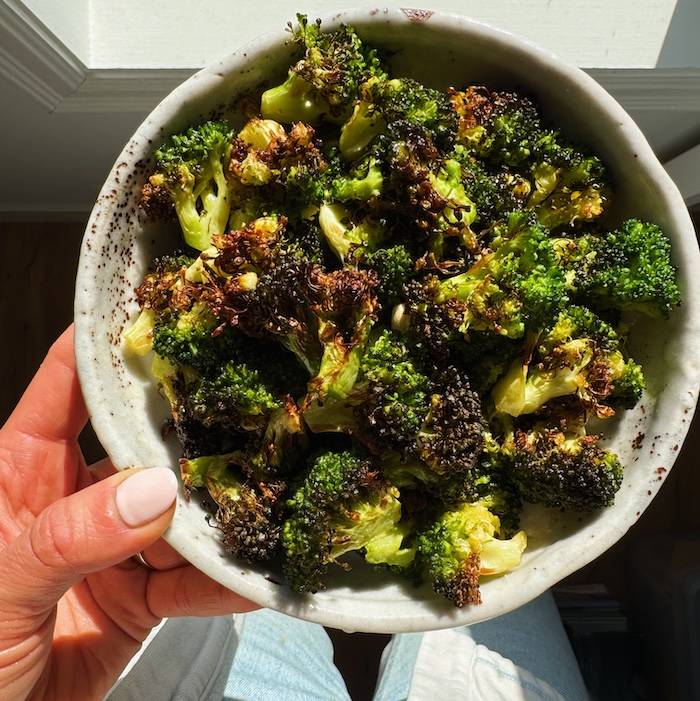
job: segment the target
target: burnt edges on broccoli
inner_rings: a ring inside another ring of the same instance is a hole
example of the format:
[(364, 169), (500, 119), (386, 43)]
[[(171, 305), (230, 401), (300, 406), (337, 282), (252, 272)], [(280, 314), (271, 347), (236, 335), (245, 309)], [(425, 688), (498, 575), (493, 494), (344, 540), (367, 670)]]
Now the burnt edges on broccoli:
[(123, 337), (128, 352), (149, 358), (152, 375), (171, 411), (170, 426), (182, 444), (181, 476), (187, 489), (206, 489), (225, 550), (252, 563), (280, 557), (287, 582), (297, 592), (318, 592), (332, 575), (360, 560), (409, 578), (426, 580), (457, 607), (480, 602), (479, 580), (517, 568), (528, 541), (519, 524), (523, 501), (584, 513), (610, 506), (624, 476), (620, 461), (586, 425), (590, 416), (604, 420), (638, 402), (646, 386), (642, 368), (628, 354), (627, 335), (638, 314), (665, 319), (681, 301), (669, 243), (658, 226), (634, 219), (615, 224), (606, 217), (614, 192), (603, 162), (544, 120), (528, 96), (476, 86), (441, 91), (404, 77), (392, 77), (381, 56), (346, 25), (327, 33), (301, 15), (291, 37), (298, 54), (284, 81), (262, 93), (259, 116), (235, 128), (222, 120), (205, 122), (168, 137), (154, 153), (152, 172), (141, 192), (144, 217), (179, 221), (185, 251), (154, 260), (136, 292), (141, 312)]

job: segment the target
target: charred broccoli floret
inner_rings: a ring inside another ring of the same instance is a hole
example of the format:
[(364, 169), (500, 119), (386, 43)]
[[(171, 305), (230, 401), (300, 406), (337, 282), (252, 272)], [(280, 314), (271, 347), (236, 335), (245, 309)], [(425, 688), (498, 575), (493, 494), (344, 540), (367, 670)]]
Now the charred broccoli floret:
[(526, 198), (526, 206), (535, 210), (541, 223), (551, 229), (601, 217), (606, 207), (609, 193), (605, 171), (599, 159), (594, 156), (589, 156), (564, 142), (558, 130), (545, 128), (532, 101), (512, 93), (493, 92), (484, 87), (472, 86), (463, 91), (453, 91), (451, 96), (453, 108), (459, 118), (458, 138), (467, 151), (491, 163), (510, 167), (523, 176), (526, 181), (518, 184), (519, 194)]
[(520, 530), (510, 539), (499, 539), (500, 519), (490, 511), (490, 504), (486, 502), (464, 503), (455, 509), (443, 512), (426, 528), (420, 532), (417, 539), (418, 557), (436, 592), (450, 600), (458, 607), (481, 603), (479, 580), (481, 576), (501, 574), (516, 568), (519, 564), (527, 543), (525, 532)]
[(340, 558), (350, 551), (362, 551), (367, 561), (373, 564), (406, 565), (414, 558), (413, 548), (401, 546), (407, 531), (401, 520), (401, 507), (399, 490), (381, 479), (370, 463), (355, 451), (346, 450), (341, 452), (326, 452), (315, 458), (301, 484), (287, 504), (290, 514), (283, 526), (282, 535), (285, 575), (293, 589), (302, 592), (314, 592), (324, 587), (323, 578), (329, 566), (334, 563), (349, 568)]
[(228, 185), (225, 173), (231, 146), (231, 130), (224, 121), (209, 121), (178, 134), (172, 135), (154, 154), (156, 168), (144, 190), (148, 199), (167, 196), (172, 200), (186, 243), (195, 249), (203, 250), (209, 246), (213, 235), (225, 231), (231, 205)]
[(448, 146), (454, 138), (457, 121), (451, 109), (450, 102), (446, 94), (440, 91), (425, 87), (416, 81), (407, 78), (391, 79), (372, 77), (360, 87), (358, 101), (349, 120), (342, 126), (339, 143), (341, 152), (348, 160), (355, 160), (387, 126), (395, 122), (401, 121), (419, 125), (429, 131), (435, 141), (442, 146)]
[(650, 316), (666, 318), (680, 302), (680, 295), (675, 268), (671, 261), (671, 243), (658, 226), (633, 219), (626, 221), (616, 230), (606, 234), (582, 236), (578, 239), (560, 239), (556, 243), (561, 263), (567, 270), (571, 285), (581, 298), (595, 306), (642, 313)]
[(459, 330), (466, 333), (469, 329), (488, 330), (513, 338), (521, 337), (527, 327), (538, 327), (566, 302), (564, 274), (556, 261), (555, 250), (545, 230), (522, 213), (513, 213), (502, 233), (492, 244), (494, 250), (485, 254), (466, 272), (432, 283), (435, 303), (441, 304), (449, 300), (456, 300), (464, 304), (464, 316)]
[(262, 96), (261, 111), (264, 117), (284, 122), (305, 121), (313, 123), (323, 118), (336, 122), (343, 122), (357, 94), (360, 84), (372, 76), (384, 76), (377, 52), (364, 46), (353, 29), (345, 25), (334, 31), (324, 33), (320, 31), (320, 20), (310, 24), (305, 15), (297, 14), (298, 27), (293, 31), (293, 40), (305, 50), (304, 56), (290, 68), (287, 80), (280, 85), (265, 91)]
[(612, 327), (585, 308), (572, 306), (560, 313), (555, 324), (538, 339), (532, 335), (529, 341), (531, 348), (512, 364), (508, 371), (493, 388), (492, 396), (497, 410), (515, 416), (533, 413), (552, 399), (575, 394), (586, 407), (603, 419), (615, 413), (612, 405), (633, 406), (640, 397), (644, 388), (644, 379), (639, 367), (634, 361), (625, 359), (618, 336)]
[(611, 505), (623, 479), (623, 471), (617, 455), (598, 446), (599, 436), (564, 432), (557, 428), (536, 427), (528, 432), (516, 431), (512, 445), (513, 477), (524, 500), (568, 511), (592, 511)]
[(285, 486), (282, 482), (254, 484), (245, 478), (236, 467), (235, 455), (215, 455), (181, 460), (180, 467), (183, 483), (187, 489), (205, 488), (217, 505), (216, 526), (220, 530), (222, 543), (227, 552), (249, 562), (270, 560), (277, 551), (281, 532), (278, 515)]

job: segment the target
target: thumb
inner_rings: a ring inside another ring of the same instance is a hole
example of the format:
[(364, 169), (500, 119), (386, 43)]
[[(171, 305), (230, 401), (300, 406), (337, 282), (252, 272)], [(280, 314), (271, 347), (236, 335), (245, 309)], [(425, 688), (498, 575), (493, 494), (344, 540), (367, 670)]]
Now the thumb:
[(0, 618), (19, 622), (25, 617), (43, 613), (51, 609), (68, 589), (88, 574), (111, 566), (139, 552), (157, 540), (169, 524), (174, 511), (172, 507), (177, 493), (177, 479), (170, 468), (151, 468), (121, 472), (53, 503), (39, 514), (31, 526), (0, 552)]

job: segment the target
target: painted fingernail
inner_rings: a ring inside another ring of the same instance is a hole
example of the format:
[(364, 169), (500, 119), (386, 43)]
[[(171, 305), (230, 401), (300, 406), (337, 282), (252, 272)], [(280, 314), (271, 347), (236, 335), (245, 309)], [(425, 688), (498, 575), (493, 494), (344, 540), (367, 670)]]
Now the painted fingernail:
[(170, 468), (160, 467), (140, 470), (120, 484), (117, 489), (115, 498), (117, 508), (122, 519), (128, 526), (135, 527), (141, 526), (153, 520), (165, 512), (172, 504), (176, 496), (178, 487), (177, 478)]

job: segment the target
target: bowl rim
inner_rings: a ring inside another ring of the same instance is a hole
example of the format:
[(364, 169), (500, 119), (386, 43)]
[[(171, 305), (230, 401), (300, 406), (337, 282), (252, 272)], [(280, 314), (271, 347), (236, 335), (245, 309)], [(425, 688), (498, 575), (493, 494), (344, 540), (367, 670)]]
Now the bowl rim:
[[(490, 601), (479, 606), (452, 610), (448, 614), (415, 602), (421, 609), (395, 617), (388, 611), (391, 607), (379, 601), (348, 613), (347, 605), (310, 601), (302, 604), (290, 591), (279, 597), (280, 592), (262, 588), (249, 577), (237, 576), (229, 562), (215, 567), (185, 536), (171, 529), (164, 536), (165, 540), (195, 566), (257, 604), (310, 621), (350, 631), (393, 633), (431, 630), (475, 623), (512, 611), (538, 596), (558, 581), (593, 560), (619, 540), (635, 521), (629, 516), (622, 524), (607, 530), (590, 543), (583, 556), (580, 552), (568, 556), (557, 563), (556, 574), (537, 573), (524, 587), (505, 601)], [(320, 16), (325, 28), (331, 28), (341, 23), (362, 25), (389, 20), (397, 25), (428, 21), (435, 30), (480, 37), (498, 50), (503, 47), (524, 55), (564, 83), (578, 86), (602, 113), (619, 124), (618, 140), (626, 141), (638, 156), (639, 166), (660, 194), (660, 209), (668, 215), (670, 225), (682, 234), (674, 244), (675, 258), (691, 260), (695, 268), (700, 267), (700, 256), (691, 220), (679, 191), (656, 157), (642, 132), (615, 99), (584, 71), (561, 60), (555, 54), (511, 33), (457, 14), (421, 10), (360, 8), (326, 13)], [(87, 233), (94, 227), (100, 227), (99, 212), (114, 186), (112, 177), (118, 164), (125, 159), (131, 138), (117, 159), (97, 199), (86, 227), (76, 282), (75, 313), (77, 367), (84, 396), (96, 433), (119, 469), (121, 448), (110, 426), (112, 421), (108, 409), (91, 390), (93, 381), (99, 381), (100, 372), (93, 360), (91, 342), (80, 341), (91, 337), (89, 302), (81, 291), (91, 288), (91, 269), (85, 264)], [(170, 119), (184, 99), (196, 99), (205, 95), (213, 80), (234, 73), (284, 41), (286, 32), (281, 30), (267, 33), (253, 39), (222, 59), (198, 71), (170, 93), (146, 116), (132, 138), (155, 135), (158, 125)], [(700, 333), (700, 280), (687, 279), (685, 293), (687, 324)], [(689, 395), (688, 405), (693, 412), (700, 385), (700, 365), (696, 363), (685, 370)], [(668, 447), (659, 457), (670, 470), (677, 454)], [(643, 508), (648, 506), (663, 480), (653, 485)], [(676, 434), (679, 444), (685, 438), (690, 421)]]

